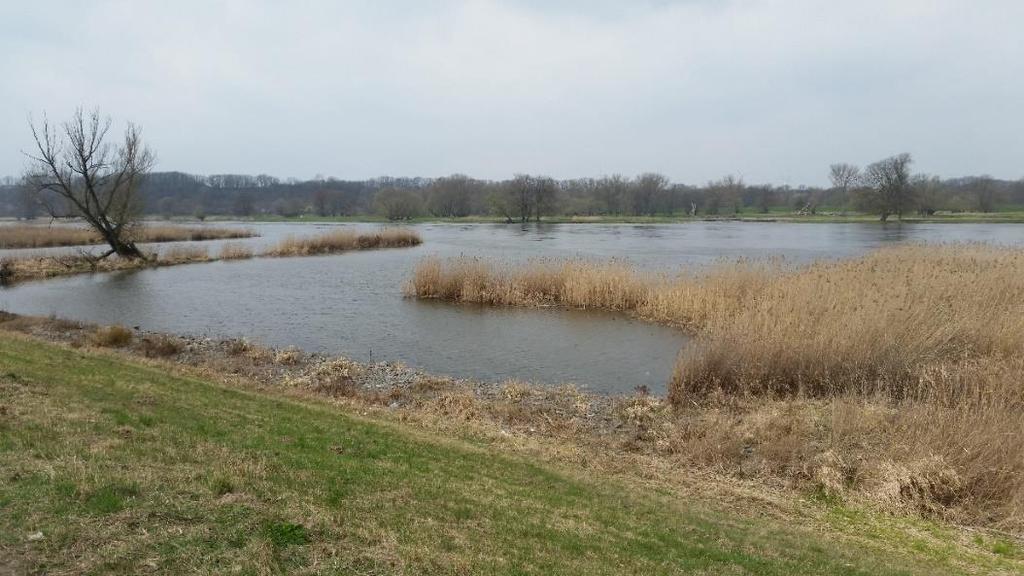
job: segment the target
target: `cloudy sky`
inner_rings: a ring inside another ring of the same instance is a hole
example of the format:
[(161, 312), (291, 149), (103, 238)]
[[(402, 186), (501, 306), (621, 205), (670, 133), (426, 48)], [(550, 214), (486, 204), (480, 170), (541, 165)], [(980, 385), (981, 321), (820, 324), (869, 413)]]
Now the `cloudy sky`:
[(735, 173), (750, 182), (823, 184), (831, 162), (865, 163), (897, 152), (912, 152), (916, 170), (946, 176), (985, 173), (1004, 178), (1024, 178), (1024, 2), (1017, 0), (763, 0), (383, 1), (49, 1), (0, 3), (0, 174), (20, 174), (30, 142), (28, 115), (64, 118), (80, 104), (140, 124), (159, 158), (158, 169), (202, 173), (260, 173), (307, 178), (319, 174), (354, 179), (381, 175), (436, 176), (460, 171), (484, 178), (505, 178), (518, 171), (565, 177), (656, 171), (690, 184)]

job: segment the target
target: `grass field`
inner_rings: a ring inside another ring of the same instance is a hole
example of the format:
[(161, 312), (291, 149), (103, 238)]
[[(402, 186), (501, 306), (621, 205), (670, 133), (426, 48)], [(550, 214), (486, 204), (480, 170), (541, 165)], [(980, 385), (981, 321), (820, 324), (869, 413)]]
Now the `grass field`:
[(7, 333), (0, 338), (0, 574), (273, 573), (326, 574), (573, 574), (684, 573), (715, 574), (903, 574), (1010, 573), (1020, 567), (1016, 545), (981, 535), (973, 537), (924, 521), (890, 521), (840, 508), (826, 509), (812, 519), (723, 512), (708, 502), (682, 501), (669, 492), (526, 461), (470, 441), (437, 437), (394, 422), (367, 420), (332, 405), (234, 388), (173, 374), (161, 366), (136, 364), (111, 354), (63, 348)]

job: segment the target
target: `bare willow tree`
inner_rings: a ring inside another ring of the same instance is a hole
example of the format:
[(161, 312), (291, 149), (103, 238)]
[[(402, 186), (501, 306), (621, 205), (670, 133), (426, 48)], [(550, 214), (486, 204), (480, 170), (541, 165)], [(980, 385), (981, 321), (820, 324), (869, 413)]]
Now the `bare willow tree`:
[(36, 154), (28, 154), (32, 162), (27, 177), (32, 190), (41, 205), (54, 217), (65, 214), (67, 208), (87, 222), (109, 246), (110, 250), (98, 257), (103, 258), (113, 254), (126, 258), (138, 258), (143, 256), (131, 238), (132, 229), (138, 224), (141, 205), (136, 193), (142, 178), (148, 173), (155, 161), (154, 156), (143, 144), (139, 127), (129, 123), (120, 144), (115, 146), (106, 140), (112, 121), (95, 110), (87, 113), (79, 108), (70, 120), (54, 127), (45, 116), (40, 126), (29, 122), (36, 145)]

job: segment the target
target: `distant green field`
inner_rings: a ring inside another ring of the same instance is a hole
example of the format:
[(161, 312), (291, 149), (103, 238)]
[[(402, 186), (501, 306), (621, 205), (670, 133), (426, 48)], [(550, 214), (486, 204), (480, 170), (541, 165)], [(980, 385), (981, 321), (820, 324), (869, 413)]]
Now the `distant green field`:
[(1016, 570), (1016, 547), (1001, 542), (1002, 553), (985, 540), (964, 544), (947, 529), (925, 522), (888, 522), (836, 508), (817, 529), (798, 519), (757, 518), (716, 511), (714, 503), (682, 501), (668, 493), (642, 489), (580, 470), (560, 470), (455, 439), (438, 437), (391, 423), (364, 420), (331, 406), (237, 390), (96, 353), (75, 351), (0, 333), (0, 574), (42, 573), (83, 574), (265, 574), (947, 574)]

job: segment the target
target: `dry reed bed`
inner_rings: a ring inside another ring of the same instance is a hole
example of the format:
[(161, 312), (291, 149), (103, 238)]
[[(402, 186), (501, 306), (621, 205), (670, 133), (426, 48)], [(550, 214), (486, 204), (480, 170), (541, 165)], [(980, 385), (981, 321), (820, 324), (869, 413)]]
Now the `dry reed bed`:
[[(16, 224), (0, 226), (0, 249), (37, 248), (100, 244), (104, 241), (93, 231), (84, 227)], [(162, 226), (141, 226), (132, 232), (131, 236), (134, 241), (142, 243), (154, 243), (246, 238), (256, 236), (254, 232), (249, 229), (208, 227)]]
[(555, 305), (616, 310), (687, 329), (696, 340), (680, 354), (667, 401), (674, 408), (645, 425), (652, 442), (684, 463), (728, 470), (751, 476), (809, 482), (830, 493), (855, 493), (885, 508), (949, 515), (966, 521), (1017, 528), (1024, 525), (1024, 331), (1024, 250), (976, 244), (933, 246), (909, 245), (886, 248), (852, 260), (821, 262), (797, 269), (779, 262), (722, 264), (702, 273), (675, 276), (641, 273), (623, 263), (537, 261), (511, 267), (474, 259), (426, 260), (418, 267), (408, 290), (415, 296), (504, 305)]
[[(225, 243), (217, 256), (211, 256), (205, 246), (173, 246), (159, 253), (148, 253), (143, 259), (125, 259), (113, 256), (98, 261), (86, 253), (39, 257), (0, 258), (0, 284), (94, 272), (109, 272), (222, 260), (248, 259), (256, 256), (251, 248), (241, 243)], [(296, 239), (290, 238), (259, 256), (303, 256), (357, 250), (418, 245), (422, 241), (414, 231), (388, 229), (378, 232), (367, 233), (333, 232), (308, 238)]]
[(364, 233), (346, 230), (330, 231), (313, 237), (301, 237), (289, 236), (263, 254), (275, 257), (321, 255), (348, 251), (413, 246), (418, 245), (423, 241), (415, 231), (404, 229), (384, 229), (376, 232)]
[(851, 391), (868, 394), (878, 391), (897, 397), (917, 392), (919, 369), (939, 362), (1015, 354), (1024, 347), (1024, 250), (978, 245), (923, 246), (913, 245), (883, 249), (853, 260), (821, 262), (797, 269), (778, 261), (725, 263), (701, 273), (674, 276), (641, 272), (622, 262), (534, 261), (508, 268), (480, 259), (424, 260), (417, 268), (407, 291), (418, 297), (501, 305), (533, 306), (556, 305), (627, 312), (647, 320), (680, 327), (696, 335), (699, 341), (682, 355), (672, 388), (674, 402), (706, 397), (712, 393), (826, 396)]

